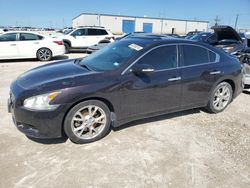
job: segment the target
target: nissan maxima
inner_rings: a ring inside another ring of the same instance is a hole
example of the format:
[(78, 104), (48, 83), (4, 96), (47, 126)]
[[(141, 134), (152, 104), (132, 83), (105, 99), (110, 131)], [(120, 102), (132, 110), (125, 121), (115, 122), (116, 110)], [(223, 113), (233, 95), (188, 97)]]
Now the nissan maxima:
[(135, 120), (189, 109), (205, 107), (209, 112), (216, 113), (223, 111), (242, 90), (242, 70), (241, 65), (235, 57), (206, 44), (188, 40), (169, 38), (153, 35), (131, 37), (118, 41), (83, 59), (67, 60), (47, 64), (31, 70), (21, 75), (10, 85), (10, 97), (8, 101), (8, 109), (17, 128), (29, 137), (44, 138), (53, 138), (60, 137), (65, 134), (75, 143), (89, 143), (103, 138), (109, 131), (111, 127), (116, 127)]

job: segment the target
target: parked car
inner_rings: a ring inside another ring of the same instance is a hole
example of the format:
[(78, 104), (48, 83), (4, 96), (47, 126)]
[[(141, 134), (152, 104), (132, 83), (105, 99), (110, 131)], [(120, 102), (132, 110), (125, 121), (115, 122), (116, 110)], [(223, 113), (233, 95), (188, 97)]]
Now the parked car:
[(47, 61), (51, 60), (51, 58), (56, 56), (63, 55), (65, 52), (65, 48), (62, 40), (54, 39), (50, 37), (35, 33), (31, 32), (14, 31), (12, 32), (7, 32), (1, 35), (0, 36), (0, 60), (5, 59), (13, 59), (32, 58), (36, 58), (41, 61)]
[(248, 33), (245, 33), (246, 39), (246, 43), (247, 47), (250, 47), (250, 32), (246, 32)]
[(203, 42), (207, 43), (216, 47), (220, 48), (229, 53), (232, 53), (238, 51), (243, 51), (246, 47), (240, 36), (232, 27), (223, 25), (220, 25), (210, 28), (214, 30), (214, 32), (213, 33), (207, 32), (202, 32), (197, 34), (190, 38), (192, 40)]
[(177, 34), (166, 34), (164, 35), (176, 38), (183, 38)]
[(0, 28), (0, 35), (8, 31), (8, 29), (4, 28)]
[(99, 43), (89, 47), (86, 49), (86, 53), (89, 54), (90, 54), (99, 50), (105, 47), (109, 44), (111, 43), (111, 41), (107, 39), (103, 39), (105, 40), (101, 40)]
[(234, 55), (239, 59), (242, 64), (244, 68), (244, 80), (245, 88), (249, 88), (250, 86), (250, 48), (247, 47), (246, 42), (242, 40), (242, 36), (238, 33), (231, 27), (230, 26), (218, 25), (220, 26), (215, 26), (211, 28), (214, 30), (214, 33), (208, 32), (202, 32), (197, 34), (189, 39), (193, 40), (206, 43), (221, 49), (230, 54)]
[[(105, 38), (105, 39), (100, 41), (99, 43), (89, 47), (86, 49), (86, 53), (90, 54), (99, 50), (105, 47), (110, 43), (112, 42), (109, 39)], [(125, 36), (115, 38), (115, 42), (116, 41), (122, 40), (122, 39), (131, 37), (137, 35), (152, 35), (152, 33), (138, 32), (132, 32), (134, 33), (130, 33), (123, 35)]]
[(190, 31), (190, 33), (189, 31), (185, 37), (183, 38), (188, 39), (189, 39), (193, 36), (201, 32), (202, 31)]
[(65, 34), (66, 35), (58, 36), (58, 37), (63, 40), (67, 52), (68, 52), (72, 50), (86, 49), (87, 47), (92, 46), (96, 44), (98, 44), (98, 42), (106, 38), (108, 38), (112, 41), (114, 41), (114, 37), (112, 33), (108, 30), (102, 27), (93, 27), (85, 26), (87, 27), (83, 27), (77, 28)]
[(242, 90), (242, 69), (238, 59), (224, 52), (209, 45), (188, 40), (164, 38), (160, 36), (135, 36), (115, 42), (83, 59), (67, 60), (48, 64), (31, 70), (23, 74), (14, 81), (10, 88), (9, 110), (12, 114), (16, 127), (25, 134), (32, 137), (47, 138), (61, 137), (65, 133), (74, 143), (86, 143), (95, 141), (105, 136), (108, 132), (111, 126), (117, 127), (125, 123), (138, 119), (194, 108), (206, 107), (210, 112), (215, 113), (223, 111)]

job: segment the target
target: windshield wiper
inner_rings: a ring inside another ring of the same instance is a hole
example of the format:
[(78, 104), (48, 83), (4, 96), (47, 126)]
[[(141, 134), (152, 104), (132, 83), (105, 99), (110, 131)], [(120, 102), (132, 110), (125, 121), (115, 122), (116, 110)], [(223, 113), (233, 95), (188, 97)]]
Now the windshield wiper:
[(76, 64), (89, 70), (92, 71), (92, 69), (90, 69), (90, 67), (85, 64), (80, 64), (80, 63), (82, 59), (77, 59), (73, 62)]

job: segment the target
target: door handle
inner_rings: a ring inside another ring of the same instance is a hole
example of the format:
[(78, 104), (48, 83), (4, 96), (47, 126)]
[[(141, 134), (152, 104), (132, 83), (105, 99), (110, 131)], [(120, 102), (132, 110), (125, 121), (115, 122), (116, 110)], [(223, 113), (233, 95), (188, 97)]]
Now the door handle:
[(10, 46), (16, 46), (16, 44), (10, 44)]
[(181, 77), (173, 77), (175, 78), (171, 78), (167, 80), (171, 82), (172, 81), (176, 81), (181, 80)]
[(214, 71), (209, 73), (211, 74), (209, 75), (214, 75), (221, 74), (221, 71)]
[(34, 44), (39, 44), (39, 42), (34, 42)]

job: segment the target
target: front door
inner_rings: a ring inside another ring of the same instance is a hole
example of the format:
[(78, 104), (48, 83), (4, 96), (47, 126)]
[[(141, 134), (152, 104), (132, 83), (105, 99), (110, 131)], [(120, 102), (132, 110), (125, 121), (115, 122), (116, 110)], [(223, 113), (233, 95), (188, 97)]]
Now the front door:
[[(177, 48), (175, 44), (170, 46), (165, 46), (159, 47), (151, 51), (144, 56), (138, 61), (124, 74), (122, 78), (123, 82), (122, 95), (122, 102), (121, 107), (123, 112), (124, 118), (133, 117), (149, 114), (155, 114), (176, 109), (180, 106), (181, 96), (180, 74), (177, 65)], [(139, 65), (149, 65), (154, 69), (154, 73), (142, 75), (139, 76), (134, 74), (132, 71), (134, 66)]]
[(85, 29), (78, 29), (74, 31), (71, 35), (72, 36), (71, 39), (71, 46), (77, 48), (81, 48), (86, 47), (88, 46), (87, 37), (87, 30)]

